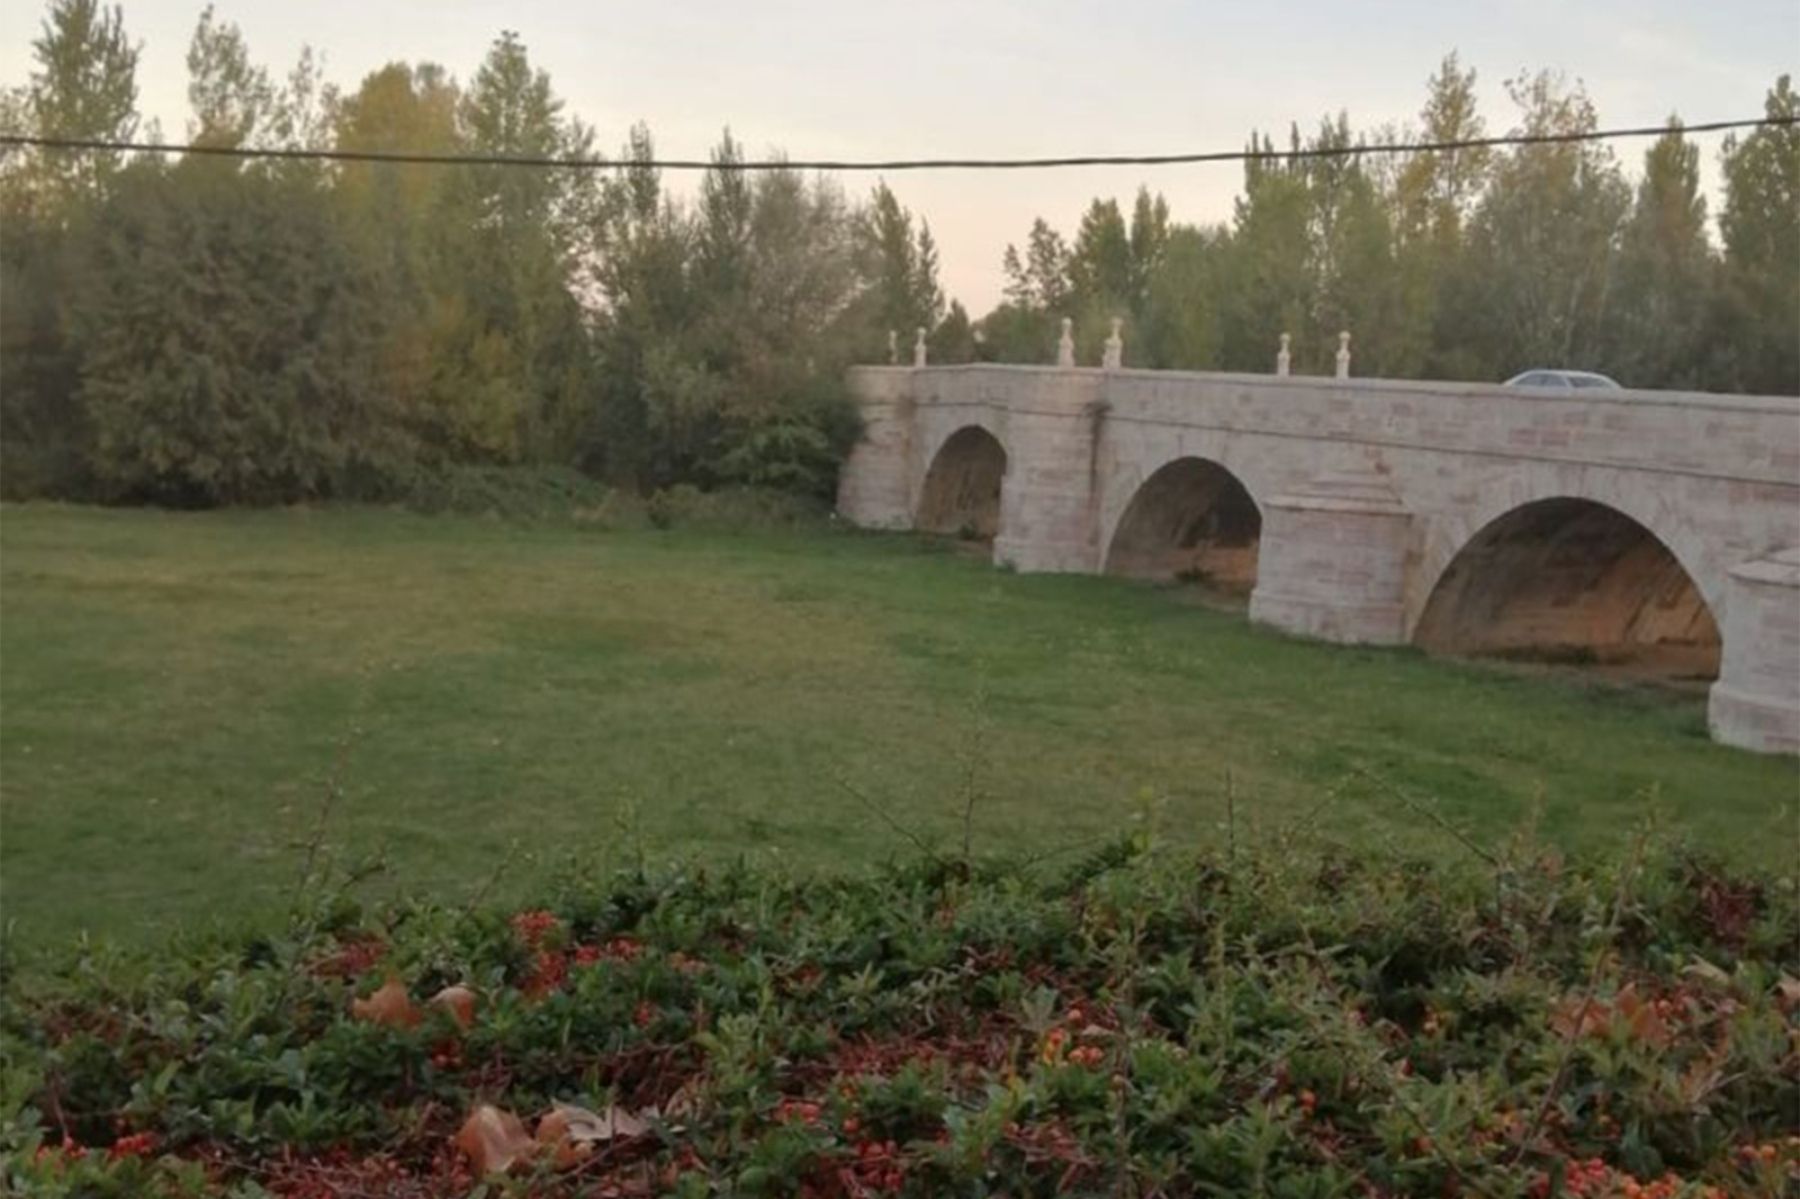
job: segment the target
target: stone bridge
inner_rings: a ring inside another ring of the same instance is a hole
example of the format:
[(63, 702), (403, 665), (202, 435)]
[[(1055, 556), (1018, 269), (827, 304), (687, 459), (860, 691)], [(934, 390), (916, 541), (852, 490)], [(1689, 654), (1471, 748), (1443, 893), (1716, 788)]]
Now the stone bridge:
[(1480, 384), (988, 365), (853, 368), (849, 381), (868, 428), (843, 471), (838, 510), (857, 525), (991, 537), (994, 560), (1022, 571), (1105, 572), (1143, 577), (1194, 578), (1247, 597), (1250, 619), (1296, 634), (1342, 642), (1421, 645), (1430, 650), (1597, 662), (1711, 685), (1709, 718), (1716, 739), (1761, 751), (1800, 752), (1800, 398), (1641, 391), (1524, 391)]

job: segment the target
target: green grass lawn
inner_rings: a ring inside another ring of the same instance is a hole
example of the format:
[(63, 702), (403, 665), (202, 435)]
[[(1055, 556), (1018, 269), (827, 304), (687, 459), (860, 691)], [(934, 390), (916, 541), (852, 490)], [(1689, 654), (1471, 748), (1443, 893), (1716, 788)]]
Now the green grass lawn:
[(1781, 862), (1793, 847), (1797, 765), (1710, 744), (1701, 698), (1282, 639), (1174, 591), (1102, 578), (1010, 575), (921, 539), (837, 533), (631, 532), (359, 510), (186, 514), (15, 505), (0, 512), (0, 908), (27, 944), (87, 929), (139, 940), (182, 920), (262, 916), (284, 904), (323, 809), (330, 842), (354, 851), (385, 849), (391, 867), (371, 888), (449, 896), (523, 891), (573, 853), (603, 865), (635, 853), (776, 856), (801, 868), (853, 867), (912, 850), (892, 823), (939, 844), (958, 844), (967, 795), (976, 849), (1052, 850), (1148, 822), (1171, 840), (1222, 839), (1229, 787), (1241, 837), (1298, 823), (1345, 843), (1464, 852), (1408, 804), (1426, 805), (1482, 841), (1504, 837), (1538, 813), (1540, 833), (1577, 852), (1620, 845), (1648, 808), (1704, 846), (1743, 861)]

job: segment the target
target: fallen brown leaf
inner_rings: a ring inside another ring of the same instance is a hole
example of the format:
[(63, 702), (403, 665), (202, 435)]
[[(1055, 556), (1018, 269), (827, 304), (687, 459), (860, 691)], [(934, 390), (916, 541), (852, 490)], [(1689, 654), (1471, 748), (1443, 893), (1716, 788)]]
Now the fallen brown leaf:
[(397, 977), (390, 977), (383, 986), (366, 999), (353, 1000), (351, 1007), (351, 1018), (393, 1027), (411, 1027), (419, 1024), (420, 1014), (412, 1003), (405, 987)]
[(575, 1166), (592, 1154), (595, 1144), (590, 1140), (577, 1141), (570, 1134), (570, 1122), (566, 1112), (560, 1105), (540, 1118), (536, 1132), (537, 1145), (552, 1155), (552, 1161), (556, 1168), (565, 1169)]
[(468, 1155), (477, 1173), (484, 1174), (506, 1171), (517, 1161), (532, 1154), (539, 1145), (527, 1134), (520, 1119), (511, 1113), (488, 1105), (480, 1105), (470, 1115), (454, 1138), (454, 1145)]
[(475, 992), (466, 986), (452, 985), (444, 988), (431, 998), (429, 1004), (447, 1009), (460, 1028), (466, 1029), (472, 1026), (477, 1000)]

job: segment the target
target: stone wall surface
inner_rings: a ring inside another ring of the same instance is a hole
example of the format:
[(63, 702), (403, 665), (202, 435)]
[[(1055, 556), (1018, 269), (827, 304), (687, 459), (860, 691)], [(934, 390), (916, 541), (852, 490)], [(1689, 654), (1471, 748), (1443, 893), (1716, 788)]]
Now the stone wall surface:
[(1191, 456), (1222, 465), (1244, 485), (1264, 519), (1253, 618), (1305, 635), (1373, 642), (1409, 641), (1444, 571), (1486, 526), (1526, 504), (1556, 498), (1592, 501), (1621, 513), (1653, 533), (1691, 579), (1723, 634), (1723, 663), (1713, 723), (1718, 738), (1760, 748), (1794, 748), (1770, 722), (1800, 730), (1800, 586), (1736, 579), (1734, 569), (1800, 546), (1800, 398), (1643, 391), (1525, 391), (1483, 384), (985, 365), (854, 368), (849, 380), (868, 421), (868, 436), (844, 467), (839, 509), (851, 521), (877, 527), (911, 527), (934, 455), (957, 430), (974, 424), (997, 437), (1007, 455), (994, 559), (1026, 571), (1100, 572), (1124, 511), (1147, 479), (1166, 464)]

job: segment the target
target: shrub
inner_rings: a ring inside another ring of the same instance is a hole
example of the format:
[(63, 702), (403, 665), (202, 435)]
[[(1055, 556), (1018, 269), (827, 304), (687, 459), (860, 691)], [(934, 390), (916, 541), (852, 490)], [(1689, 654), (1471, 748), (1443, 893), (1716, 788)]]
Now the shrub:
[(612, 489), (571, 468), (507, 466), (449, 466), (419, 472), (398, 497), (405, 506), (422, 512), (498, 516), (512, 519), (539, 520), (562, 518), (604, 512), (613, 497)]
[(670, 868), (573, 881), (541, 908), (509, 914), (414, 903), (368, 913), (327, 894), (267, 937), (194, 941), (140, 957), (83, 945), (54, 968), (8, 972), (0, 1135), (8, 1186), (25, 1193), (379, 1195), (462, 1193), (491, 1165), (532, 1194), (864, 1194), (1678, 1195), (1775, 1193), (1800, 1178), (1792, 1108), (1799, 992), (1794, 881), (1734, 876), (1675, 854), (1572, 868), (1549, 856), (1508, 860), (1496, 873), (1434, 863), (1172, 854), (1121, 842), (1057, 874), (994, 862), (918, 860), (861, 878)]

